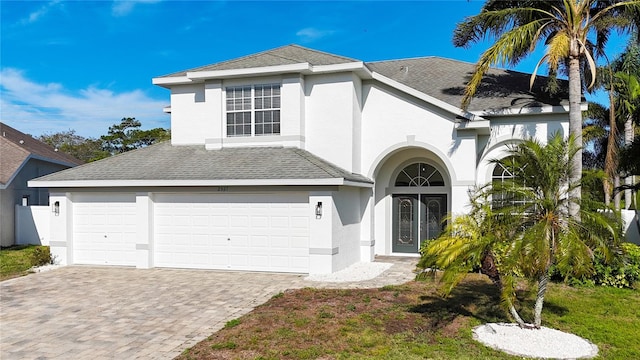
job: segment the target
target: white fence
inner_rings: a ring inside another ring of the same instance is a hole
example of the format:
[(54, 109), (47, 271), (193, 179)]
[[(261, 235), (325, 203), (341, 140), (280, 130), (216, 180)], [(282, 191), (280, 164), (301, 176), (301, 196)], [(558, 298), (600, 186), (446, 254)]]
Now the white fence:
[(38, 245), (49, 245), (50, 233), (50, 222), (51, 210), (49, 206), (27, 206), (15, 205), (15, 234), (16, 244), (21, 245), (29, 244)]
[(640, 220), (635, 210), (622, 210), (622, 218), (624, 222), (624, 226), (625, 238), (626, 241), (640, 245)]

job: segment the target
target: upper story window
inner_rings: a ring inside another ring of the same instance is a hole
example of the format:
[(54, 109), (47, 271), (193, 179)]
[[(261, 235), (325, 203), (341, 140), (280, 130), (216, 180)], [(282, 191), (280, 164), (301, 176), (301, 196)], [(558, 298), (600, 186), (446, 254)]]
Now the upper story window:
[(226, 88), (227, 137), (251, 136), (276, 135), (280, 134), (280, 84), (268, 84), (264, 85), (230, 87)]

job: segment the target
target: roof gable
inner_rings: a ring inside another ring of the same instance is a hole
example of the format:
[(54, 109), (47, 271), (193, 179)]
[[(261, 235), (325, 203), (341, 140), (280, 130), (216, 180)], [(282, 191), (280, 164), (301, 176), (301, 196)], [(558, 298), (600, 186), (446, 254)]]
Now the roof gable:
[(5, 124), (0, 123), (0, 152), (2, 156), (0, 163), (0, 184), (8, 184), (22, 166), (29, 158), (34, 157), (46, 161), (70, 166), (74, 166), (82, 163), (81, 161), (67, 154), (57, 151), (52, 147), (44, 143)]

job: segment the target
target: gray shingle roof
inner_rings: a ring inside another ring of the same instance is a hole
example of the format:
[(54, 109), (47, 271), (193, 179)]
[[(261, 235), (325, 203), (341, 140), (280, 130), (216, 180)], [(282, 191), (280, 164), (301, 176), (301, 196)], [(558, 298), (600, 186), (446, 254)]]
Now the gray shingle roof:
[(203, 145), (173, 146), (167, 141), (147, 147), (35, 179), (44, 181), (139, 180), (275, 180), (286, 179), (306, 179), (311, 180), (340, 178), (350, 182), (373, 183), (370, 179), (358, 174), (351, 173), (312, 154), (307, 151), (295, 148), (273, 147), (259, 147), (225, 148), (218, 150), (206, 150)]
[[(469, 80), (475, 68), (474, 64), (438, 57), (419, 58), (365, 63), (371, 70), (428, 95), (452, 105), (460, 107), (466, 84)], [(488, 111), (512, 107), (533, 107), (545, 105), (556, 105), (567, 104), (568, 93), (561, 92), (552, 98), (543, 91), (543, 87), (547, 85), (547, 78), (543, 76), (538, 76), (531, 91), (529, 90), (530, 74), (507, 70), (497, 69), (490, 69), (484, 78), (468, 109), (470, 111)], [(567, 88), (566, 83), (562, 82), (561, 87)]]
[(288, 45), (282, 47), (218, 63), (195, 68), (163, 76), (162, 77), (186, 76), (186, 72), (205, 71), (228, 70), (272, 66), (287, 65), (291, 64), (308, 63), (314, 66), (321, 65), (329, 65), (346, 63), (358, 61), (356, 60), (315, 50), (295, 45)]
[[(372, 62), (364, 63), (373, 72), (381, 74), (398, 82), (456, 107), (460, 107), (465, 87), (476, 65), (470, 63), (438, 57), (419, 58)], [(530, 74), (508, 70), (490, 69), (467, 110), (474, 111), (490, 111), (513, 107), (536, 107), (544, 105), (566, 105), (568, 96), (565, 90), (551, 97), (543, 90), (547, 84), (547, 77), (538, 76), (532, 90), (529, 89)], [(186, 76), (186, 72), (241, 69), (304, 63), (315, 65), (330, 65), (360, 61), (353, 59), (331, 54), (295, 45), (288, 45), (282, 47), (214, 64), (162, 76), (167, 77)], [(560, 81), (560, 88), (568, 89), (566, 82)]]

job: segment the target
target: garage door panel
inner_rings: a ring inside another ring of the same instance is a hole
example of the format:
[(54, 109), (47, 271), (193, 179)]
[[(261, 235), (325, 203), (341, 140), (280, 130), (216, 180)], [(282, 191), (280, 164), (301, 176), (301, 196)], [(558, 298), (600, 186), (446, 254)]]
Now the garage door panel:
[(73, 262), (79, 264), (136, 266), (136, 214), (135, 195), (131, 194), (73, 194), (73, 248), (74, 253)]
[[(161, 194), (156, 196), (154, 212), (156, 216), (155, 227), (156, 234), (155, 259), (155, 267), (193, 267), (186, 258), (175, 258), (163, 253), (186, 251), (193, 256), (198, 256), (197, 263), (206, 262), (201, 268), (270, 271), (308, 272), (308, 218), (300, 214), (308, 211), (308, 195), (304, 194), (266, 195), (267, 194), (247, 195), (232, 194), (200, 195)], [(204, 235), (208, 235), (208, 244), (204, 243)], [(185, 226), (184, 218), (188, 218), (189, 225)], [(292, 246), (295, 237), (298, 245)], [(297, 259), (291, 260), (291, 255)]]

